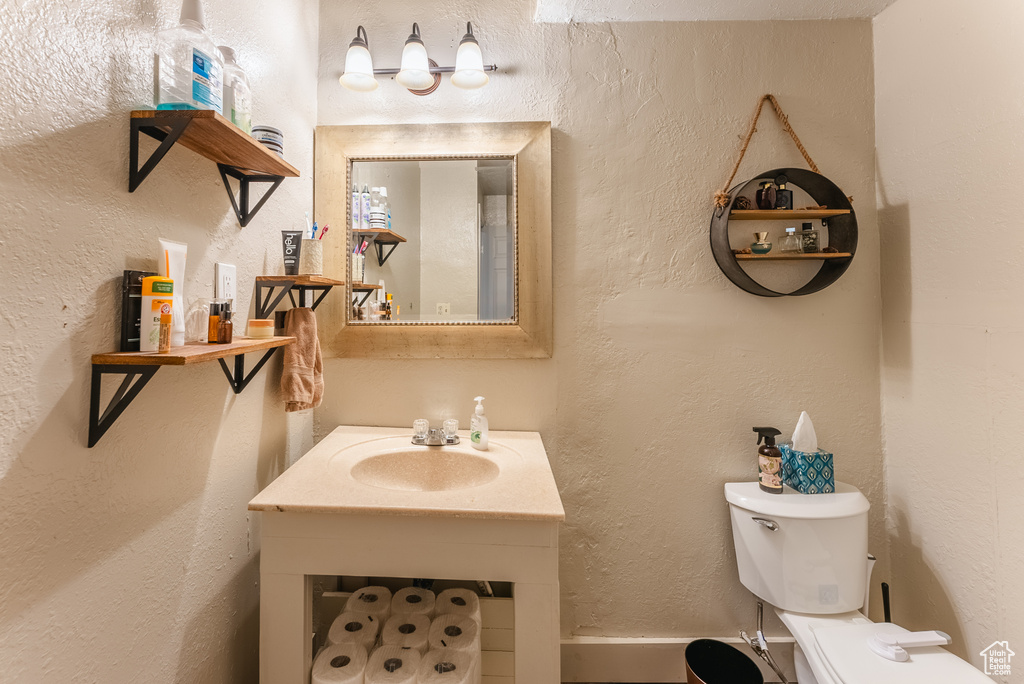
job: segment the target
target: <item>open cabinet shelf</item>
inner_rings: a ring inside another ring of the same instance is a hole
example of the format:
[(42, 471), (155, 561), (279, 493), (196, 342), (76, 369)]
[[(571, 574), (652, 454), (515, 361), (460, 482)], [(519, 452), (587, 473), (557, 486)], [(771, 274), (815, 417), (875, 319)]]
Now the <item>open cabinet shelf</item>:
[(807, 261), (829, 259), (847, 259), (853, 256), (851, 253), (802, 253), (790, 254), (789, 253), (776, 255), (770, 254), (759, 255), (757, 254), (735, 254), (736, 260), (759, 261)]
[[(315, 310), (333, 287), (346, 285), (345, 281), (328, 278), (320, 275), (299, 275), (291, 276), (257, 276), (255, 284), (255, 317), (263, 319), (269, 318), (286, 294), (289, 297), (292, 307), (305, 306), (305, 294), (309, 292), (320, 293), (310, 305), (311, 309)], [(297, 303), (293, 293), (298, 291), (299, 297)], [(281, 291), (275, 295), (274, 289), (281, 286)]]

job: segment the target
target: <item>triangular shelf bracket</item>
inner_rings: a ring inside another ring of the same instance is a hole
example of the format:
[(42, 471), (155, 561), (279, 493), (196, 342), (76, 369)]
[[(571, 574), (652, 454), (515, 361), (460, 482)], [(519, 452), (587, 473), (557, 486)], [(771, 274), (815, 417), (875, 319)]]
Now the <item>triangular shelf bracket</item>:
[(240, 394), (266, 363), (277, 350), (277, 348), (272, 348), (267, 351), (256, 365), (246, 375), (245, 370), (244, 354), (239, 354), (234, 356), (234, 372), (233, 375), (227, 364), (223, 358), (218, 359), (223, 371), (229, 382), (235, 394)]
[[(260, 174), (248, 174), (232, 166), (218, 163), (218, 167), (233, 208), (241, 227), (245, 227), (262, 207), (284, 179), (283, 176)], [(250, 183), (272, 183), (271, 187), (267, 190), (261, 199), (250, 209)], [(229, 176), (239, 181), (239, 196), (237, 201), (229, 180)]]
[[(144, 118), (131, 118), (130, 125), (129, 193), (134, 192), (159, 163), (192, 121), (185, 119), (155, 116)], [(140, 169), (139, 164), (139, 146), (140, 132), (160, 141), (160, 144)], [(162, 127), (169, 129), (165, 131)]]
[[(106, 365), (94, 364), (92, 368), (90, 403), (88, 448), (93, 447), (120, 416), (158, 370), (160, 366), (122, 365)], [(104, 374), (124, 374), (125, 378), (100, 416), (100, 406), (102, 379)]]

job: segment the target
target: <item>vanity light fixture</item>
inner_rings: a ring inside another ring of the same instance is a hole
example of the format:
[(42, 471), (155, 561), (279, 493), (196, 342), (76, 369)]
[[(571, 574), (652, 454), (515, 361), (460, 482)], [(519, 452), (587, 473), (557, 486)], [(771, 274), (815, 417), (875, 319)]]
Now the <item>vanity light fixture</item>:
[(474, 35), (471, 23), (467, 21), (467, 31), (460, 42), (454, 67), (441, 67), (428, 57), (417, 23), (413, 24), (412, 33), (405, 42), (400, 69), (373, 69), (365, 29), (359, 25), (356, 37), (350, 44), (343, 75), (339, 79), (341, 84), (350, 90), (368, 92), (377, 89), (376, 75), (395, 75), (397, 82), (415, 95), (428, 95), (438, 88), (443, 73), (451, 74), (451, 84), (461, 89), (475, 89), (485, 86), (490, 80), (486, 72), (497, 71), (496, 65), (484, 65), (479, 43)]
[(412, 32), (408, 38), (403, 49), (401, 64), (401, 69), (396, 76), (396, 81), (404, 87), (410, 90), (421, 90), (429, 88), (434, 83), (434, 77), (430, 72), (430, 67), (426, 50), (420, 35), (418, 24), (414, 22)]
[(351, 90), (363, 92), (374, 91), (378, 86), (374, 73), (371, 56), (368, 50), (368, 43), (366, 31), (363, 27), (359, 25), (355, 39), (351, 42), (346, 56), (345, 71), (339, 80), (342, 85)]

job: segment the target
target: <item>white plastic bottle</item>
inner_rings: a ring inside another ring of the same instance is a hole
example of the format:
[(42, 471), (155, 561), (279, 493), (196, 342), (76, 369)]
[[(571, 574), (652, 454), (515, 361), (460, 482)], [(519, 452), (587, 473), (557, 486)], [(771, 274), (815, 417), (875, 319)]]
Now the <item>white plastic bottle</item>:
[(475, 411), (470, 420), (470, 439), (472, 447), (479, 450), (488, 450), (488, 421), (484, 413), (484, 408), (482, 404), (484, 397), (479, 396), (474, 399), (477, 403)]
[(371, 194), (368, 186), (364, 185), (361, 195), (361, 204), (360, 229), (364, 232), (369, 232), (370, 228), (370, 222)]
[(361, 194), (356, 183), (354, 182), (352, 187), (351, 196), (351, 228), (354, 232), (360, 230), (361, 222)]
[(391, 231), (391, 212), (390, 203), (388, 197), (387, 188), (381, 185), (380, 189), (381, 199), (381, 203), (387, 215), (387, 222), (386, 227), (388, 231)]
[(252, 134), (252, 93), (247, 77), (243, 69), (237, 64), (234, 50), (226, 46), (218, 46), (224, 60), (223, 83), (223, 115), (240, 129), (248, 134)]
[(154, 66), (155, 105), (159, 110), (208, 109), (222, 113), (223, 61), (221, 54), (206, 28), (201, 0), (183, 0), (179, 25), (158, 32)]

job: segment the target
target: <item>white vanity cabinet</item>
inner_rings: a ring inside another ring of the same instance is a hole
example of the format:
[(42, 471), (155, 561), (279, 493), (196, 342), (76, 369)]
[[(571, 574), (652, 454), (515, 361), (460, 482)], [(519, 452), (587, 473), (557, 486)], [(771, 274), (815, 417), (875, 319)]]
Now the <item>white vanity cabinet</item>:
[[(264, 684), (309, 684), (312, 659), (312, 576), (324, 575), (504, 581), (513, 583), (514, 641), (514, 676), (484, 678), (485, 684), (559, 684), (559, 647), (558, 528), (564, 514), (539, 433), (491, 432), (491, 450), (477, 454), (498, 464), (497, 475), (491, 482), (472, 487), (423, 491), (382, 487), (379, 472), (374, 486), (352, 477), (352, 468), (367, 458), (409, 449), (410, 430), (386, 428), (339, 427), (249, 503), (249, 509), (262, 512), (261, 547), (260, 681)], [(444, 457), (445, 447), (419, 447), (442, 462), (460, 463)], [(408, 473), (395, 473), (395, 487), (409, 487)], [(434, 473), (429, 482), (445, 482)]]

